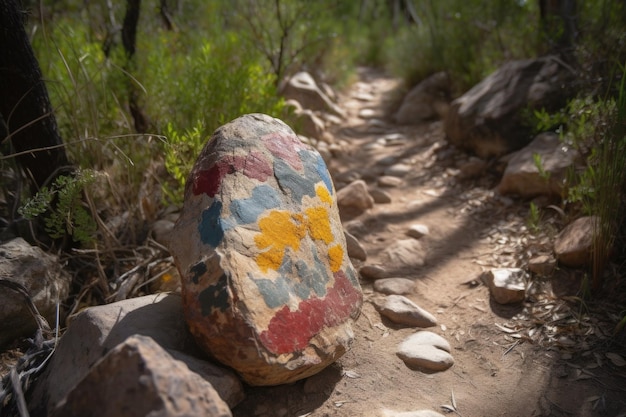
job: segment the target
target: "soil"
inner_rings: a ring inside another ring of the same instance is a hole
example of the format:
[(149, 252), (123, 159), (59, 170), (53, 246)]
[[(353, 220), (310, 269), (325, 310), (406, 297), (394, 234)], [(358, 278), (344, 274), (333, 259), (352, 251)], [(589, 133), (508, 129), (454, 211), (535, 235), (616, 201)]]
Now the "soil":
[[(355, 267), (382, 262), (381, 252), (392, 243), (405, 237), (410, 224), (426, 224), (431, 232), (421, 239), (428, 251), (424, 267), (394, 271), (394, 276), (415, 280), (415, 290), (408, 297), (438, 318), (438, 326), (430, 329), (450, 341), (455, 365), (445, 372), (431, 373), (408, 368), (396, 355), (397, 344), (417, 329), (396, 326), (380, 317), (371, 304), (375, 295), (371, 281), (361, 281), (366, 301), (354, 329), (356, 339), (351, 349), (335, 364), (309, 379), (281, 387), (246, 387), (246, 400), (232, 411), (235, 416), (381, 416), (426, 409), (468, 417), (493, 416), (626, 416), (626, 366), (610, 359), (612, 352), (626, 358), (624, 344), (611, 335), (618, 318), (614, 302), (581, 304), (578, 295), (584, 272), (559, 268), (549, 277), (534, 277), (525, 303), (507, 306), (496, 303), (480, 280), (484, 270), (495, 267), (523, 267), (530, 256), (552, 253), (552, 240), (565, 221), (557, 211), (548, 209), (537, 230), (528, 231), (528, 202), (500, 196), (493, 191), (501, 173), (495, 162), (479, 177), (462, 179), (458, 167), (468, 156), (446, 144), (440, 120), (417, 126), (396, 126), (387, 118), (399, 82), (369, 69), (360, 71), (360, 80), (339, 100), (349, 117), (332, 131), (341, 146), (328, 166), (336, 181), (353, 173), (374, 187), (384, 167), (376, 162), (390, 156), (415, 167), (398, 187), (385, 189), (393, 201), (389, 204), (378, 204), (361, 216), (343, 221), (347, 229), (356, 236), (368, 253), (366, 262), (355, 262)], [(358, 100), (365, 94), (371, 94), (370, 100)]]

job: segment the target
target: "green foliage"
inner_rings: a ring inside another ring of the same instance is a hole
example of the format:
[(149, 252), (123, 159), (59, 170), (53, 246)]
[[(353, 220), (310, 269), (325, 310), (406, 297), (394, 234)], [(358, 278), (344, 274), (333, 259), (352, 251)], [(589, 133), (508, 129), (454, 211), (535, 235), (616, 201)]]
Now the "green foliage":
[(163, 188), (165, 195), (171, 204), (182, 205), (183, 193), (187, 178), (195, 160), (205, 143), (206, 139), (204, 126), (199, 122), (195, 127), (182, 133), (180, 133), (173, 128), (172, 124), (168, 124), (165, 131), (168, 141), (165, 150), (165, 166), (167, 170), (174, 179), (174, 185), (166, 183)]
[(393, 73), (404, 78), (407, 85), (412, 85), (437, 71), (448, 71), (454, 81), (457, 93), (468, 89), (494, 70), (505, 60), (525, 58), (534, 55), (533, 29), (538, 25), (535, 2), (513, 2), (509, 0), (502, 0), (479, 2), (470, 2), (463, 0), (431, 0), (429, 1), (412, 1), (419, 21), (414, 24), (403, 27), (396, 36), (388, 38), (386, 46), (390, 68)]
[(533, 161), (539, 173), (540, 178), (544, 180), (544, 181), (548, 181), (550, 178), (550, 172), (545, 171), (542, 161), (541, 155), (537, 153), (533, 153)]
[(21, 215), (30, 220), (43, 216), (46, 231), (53, 239), (60, 239), (67, 235), (71, 236), (74, 240), (83, 244), (92, 242), (95, 238), (97, 227), (95, 221), (89, 212), (82, 204), (83, 191), (96, 180), (95, 172), (85, 170), (81, 170), (72, 175), (62, 175), (57, 178), (50, 187), (44, 187), (17, 210)]
[(533, 233), (538, 233), (540, 229), (541, 215), (538, 206), (534, 202), (530, 202), (529, 211), (527, 222), (527, 226), (529, 230)]

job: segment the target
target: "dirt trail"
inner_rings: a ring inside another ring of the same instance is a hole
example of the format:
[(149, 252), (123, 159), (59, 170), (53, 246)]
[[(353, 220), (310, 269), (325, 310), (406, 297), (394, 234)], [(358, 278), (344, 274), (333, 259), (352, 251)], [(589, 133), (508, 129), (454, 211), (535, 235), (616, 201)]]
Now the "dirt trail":
[[(381, 318), (370, 303), (375, 294), (369, 281), (362, 281), (365, 298), (364, 310), (355, 327), (356, 340), (351, 350), (334, 365), (314, 377), (287, 386), (247, 389), (247, 399), (233, 411), (236, 416), (381, 416), (425, 409), (446, 413), (440, 406), (456, 404), (457, 414), (464, 417), (493, 416), (615, 416), (626, 411), (626, 373), (607, 365), (586, 367), (595, 355), (578, 362), (567, 361), (571, 354), (557, 349), (547, 349), (535, 343), (521, 331), (504, 331), (503, 327), (517, 330), (516, 319), (521, 316), (523, 306), (500, 306), (493, 302), (479, 277), (484, 268), (512, 266), (518, 261), (521, 248), (533, 247), (538, 251), (547, 250), (547, 241), (534, 242), (525, 229), (527, 204), (500, 197), (492, 191), (498, 178), (487, 173), (477, 180), (458, 180), (458, 163), (468, 157), (446, 146), (440, 121), (409, 129), (382, 122), (383, 110), (397, 81), (366, 70), (341, 103), (349, 115), (348, 121), (336, 129), (335, 137), (347, 144), (329, 165), (334, 177), (360, 177), (373, 187), (385, 168), (378, 162), (389, 157), (414, 167), (405, 177), (402, 185), (384, 190), (391, 195), (392, 204), (378, 204), (364, 215), (346, 222), (346, 227), (357, 237), (368, 253), (367, 264), (379, 264), (381, 252), (396, 240), (408, 238), (405, 233), (412, 223), (426, 224), (431, 232), (421, 239), (427, 249), (426, 264), (411, 271), (399, 271), (397, 276), (415, 280), (415, 292), (407, 296), (437, 317), (439, 326), (430, 329), (450, 341), (455, 365), (445, 372), (429, 374), (409, 369), (395, 354), (398, 344), (417, 329), (399, 327)], [(575, 293), (577, 282), (566, 273), (558, 277), (564, 285), (563, 293)]]

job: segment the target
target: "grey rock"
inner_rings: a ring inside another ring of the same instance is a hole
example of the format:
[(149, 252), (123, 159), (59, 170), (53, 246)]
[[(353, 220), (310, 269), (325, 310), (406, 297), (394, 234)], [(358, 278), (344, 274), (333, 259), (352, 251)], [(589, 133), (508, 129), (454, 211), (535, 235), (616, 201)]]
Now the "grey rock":
[(294, 131), (304, 136), (318, 140), (322, 140), (325, 132), (325, 126), (323, 120), (316, 115), (313, 111), (306, 109), (295, 111)]
[(388, 176), (397, 177), (403, 177), (416, 169), (413, 166), (408, 164), (401, 163), (399, 164), (395, 164), (385, 169), (384, 175)]
[(367, 255), (366, 251), (355, 236), (346, 231), (344, 231), (345, 236), (346, 240), (346, 244), (348, 255), (351, 258), (357, 259), (363, 261), (367, 260)]
[(383, 278), (387, 276), (388, 272), (383, 266), (377, 265), (365, 265), (360, 268), (359, 272), (362, 277), (366, 279), (375, 280)]
[(392, 199), (389, 193), (385, 192), (386, 191), (376, 188), (369, 190), (370, 194), (374, 200), (375, 204), (388, 204), (392, 202)]
[(324, 93), (310, 74), (305, 72), (299, 72), (290, 78), (283, 88), (282, 93), (285, 98), (297, 101), (305, 109), (315, 110), (329, 113), (345, 119), (345, 112)]
[[(56, 305), (64, 302), (68, 295), (71, 277), (62, 267), (57, 257), (46, 253), (39, 248), (31, 245), (21, 238), (17, 238), (0, 245), (0, 278), (9, 281), (20, 284), (27, 290), (40, 315), (44, 317), (52, 328), (55, 324)], [(25, 301), (21, 295), (6, 286), (0, 286), (0, 346), (11, 342), (20, 337), (31, 337), (38, 327), (34, 317), (29, 310)]]
[(521, 302), (525, 299), (526, 291), (526, 286), (527, 276), (524, 270), (517, 268), (494, 268), (482, 275), (485, 283), (489, 288), (492, 295), (495, 301), (501, 304), (508, 304)]
[(414, 224), (409, 227), (409, 228), (407, 232), (407, 235), (416, 239), (420, 239), (420, 238), (429, 234), (429, 227), (423, 224)]
[(571, 92), (565, 89), (570, 72), (554, 57), (543, 57), (536, 59), (508, 62), (460, 97), (453, 101), (445, 119), (444, 126), (447, 139), (454, 145), (468, 150), (483, 158), (498, 156), (520, 149), (530, 142), (530, 130), (523, 125), (522, 113), (528, 108), (554, 110), (562, 107)]
[[(179, 352), (198, 358), (204, 357), (203, 353), (198, 350), (192, 336), (187, 329), (183, 314), (181, 296), (176, 294), (159, 294), (129, 299), (115, 303), (86, 309), (76, 316), (61, 339), (54, 354), (43, 373), (36, 381), (30, 403), (40, 412), (49, 413), (54, 405), (64, 398), (77, 383), (86, 376), (90, 368), (107, 353), (129, 337), (135, 335), (148, 336), (166, 350)], [(224, 399), (235, 400), (241, 399), (243, 391), (242, 385), (231, 371), (206, 361), (213, 375), (221, 375), (215, 380), (215, 387)], [(221, 385), (224, 378), (232, 382)], [(199, 367), (193, 364), (189, 368)]]
[(445, 339), (438, 335), (427, 331), (419, 331), (405, 339), (398, 347), (396, 354), (400, 358), (410, 367), (415, 367), (431, 371), (442, 371), (448, 369), (454, 364), (454, 360), (450, 353), (450, 345)]
[(337, 203), (341, 212), (352, 210), (359, 214), (373, 207), (375, 201), (369, 193), (366, 183), (362, 180), (356, 180), (346, 186), (337, 192)]
[(422, 81), (411, 90), (405, 97), (399, 109), (394, 116), (395, 120), (400, 124), (417, 124), (432, 119), (445, 117), (450, 100), (450, 80), (448, 75), (444, 72), (440, 72), (432, 75)]
[(419, 240), (413, 239), (400, 239), (393, 243), (382, 253), (382, 257), (387, 265), (392, 265), (396, 268), (403, 269), (420, 267), (425, 264), (426, 254), (426, 250)]
[[(508, 163), (507, 167), (497, 188), (502, 195), (517, 195), (529, 198), (541, 195), (552, 196), (558, 196), (562, 195), (564, 183), (568, 171), (575, 162), (577, 154), (572, 148), (562, 142), (556, 133), (541, 133), (530, 144), (514, 154)], [(538, 156), (541, 161), (541, 173), (535, 160)]]
[(409, 299), (401, 295), (390, 295), (381, 300), (377, 300), (374, 305), (381, 315), (386, 317), (393, 322), (399, 324), (416, 327), (431, 327), (437, 324), (436, 318), (431, 314), (417, 305)]
[(373, 285), (374, 290), (380, 293), (390, 295), (402, 295), (412, 293), (415, 288), (415, 283), (413, 280), (404, 278), (385, 278), (376, 280)]
[(230, 410), (209, 382), (192, 372), (181, 362), (174, 359), (148, 336), (132, 336), (109, 352), (90, 369), (88, 373), (57, 406), (51, 415), (55, 417), (67, 416), (122, 417), (143, 417), (148, 415), (163, 417), (178, 417), (198, 415), (216, 417), (232, 416)]
[(554, 251), (558, 262), (566, 266), (573, 267), (581, 267), (592, 264), (593, 233), (594, 223), (598, 222), (598, 217), (594, 216), (586, 216), (575, 220), (563, 229), (556, 238), (554, 245)]
[(532, 272), (541, 276), (550, 276), (556, 267), (556, 261), (553, 257), (545, 255), (540, 255), (532, 258), (528, 261), (528, 270)]
[(401, 178), (387, 175), (384, 175), (379, 178), (377, 183), (379, 187), (388, 188), (394, 188), (399, 186), (402, 185), (403, 181)]

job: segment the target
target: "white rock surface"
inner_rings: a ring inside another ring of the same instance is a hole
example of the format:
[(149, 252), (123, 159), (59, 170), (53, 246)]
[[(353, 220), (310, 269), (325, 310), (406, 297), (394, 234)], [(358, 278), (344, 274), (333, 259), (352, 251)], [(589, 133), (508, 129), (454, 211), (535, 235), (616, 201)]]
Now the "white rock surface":
[(429, 234), (430, 232), (428, 226), (423, 224), (414, 224), (409, 227), (409, 228), (407, 232), (407, 235), (416, 239), (420, 239), (420, 238)]
[(527, 275), (524, 270), (517, 268), (496, 268), (486, 272), (483, 276), (484, 280), (496, 302), (503, 304), (507, 304), (520, 302), (524, 300), (526, 287)]
[(396, 354), (410, 367), (414, 367), (430, 371), (442, 371), (448, 369), (454, 364), (454, 360), (450, 353), (450, 345), (444, 338), (434, 333), (426, 331), (420, 331), (405, 339), (398, 347)]
[(415, 327), (431, 327), (437, 324), (436, 318), (430, 313), (420, 307), (408, 298), (401, 295), (390, 295), (381, 300), (376, 300), (374, 304), (379, 313), (395, 323)]
[(402, 295), (412, 293), (415, 288), (415, 283), (413, 280), (405, 278), (383, 278), (375, 281), (373, 285), (374, 290), (383, 294), (392, 295)]

